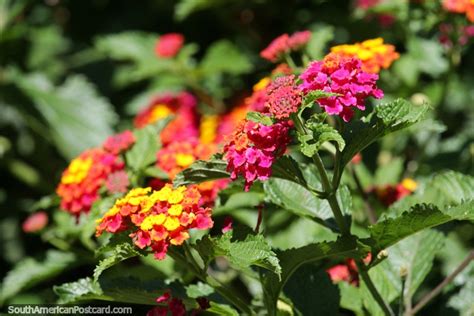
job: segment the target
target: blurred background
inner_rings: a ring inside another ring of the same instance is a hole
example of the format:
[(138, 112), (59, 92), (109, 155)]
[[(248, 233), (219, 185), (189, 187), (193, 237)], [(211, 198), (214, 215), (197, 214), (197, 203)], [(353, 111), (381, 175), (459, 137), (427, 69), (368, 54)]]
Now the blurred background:
[[(27, 256), (41, 255), (46, 247), (42, 239), (22, 232), (21, 223), (32, 212), (50, 204), (62, 171), (70, 160), (85, 149), (102, 143), (106, 137), (131, 125), (131, 120), (138, 111), (147, 106), (148, 98), (159, 91), (176, 90), (186, 87), (181, 78), (156, 61), (153, 51), (154, 40), (161, 34), (172, 32), (182, 33), (188, 44), (181, 57), (183, 63), (200, 66), (206, 58), (216, 65), (200, 82), (203, 90), (221, 100), (230, 109), (251, 93), (251, 86), (272, 69), (272, 65), (259, 57), (259, 53), (277, 35), (308, 29), (314, 32), (309, 48), (314, 59), (323, 57), (332, 45), (382, 37), (388, 43), (395, 45), (401, 57), (390, 69), (382, 73), (380, 85), (386, 93), (386, 98), (406, 97), (416, 104), (428, 100), (433, 108), (428, 119), (408, 134), (397, 134), (368, 149), (365, 161), (372, 172), (379, 167), (400, 169), (409, 176), (422, 177), (447, 168), (471, 175), (474, 171), (474, 47), (470, 36), (461, 40), (464, 28), (470, 25), (465, 16), (446, 12), (439, 1), (360, 1), (216, 0), (144, 1), (106, 0), (76, 1), (50, 0), (40, 1), (0, 0), (0, 246), (2, 274)], [(210, 54), (208, 49), (221, 40), (229, 42), (227, 54)], [(465, 232), (461, 246), (473, 240), (472, 232)], [(30, 300), (40, 299), (30, 292), (23, 295)], [(240, 65), (233, 68), (225, 64)]]

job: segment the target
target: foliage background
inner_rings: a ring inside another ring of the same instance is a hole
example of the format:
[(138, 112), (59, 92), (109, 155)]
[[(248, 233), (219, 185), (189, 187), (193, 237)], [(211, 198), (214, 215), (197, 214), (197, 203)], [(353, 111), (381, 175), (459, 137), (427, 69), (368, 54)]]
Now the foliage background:
[[(364, 156), (368, 168), (384, 180), (392, 172), (423, 178), (435, 171), (447, 169), (473, 175), (474, 139), (474, 45), (463, 47), (460, 65), (456, 60), (458, 52), (447, 52), (437, 40), (439, 22), (454, 17), (439, 14), (439, 3), (421, 7), (399, 0), (394, 0), (388, 10), (397, 16), (398, 22), (389, 28), (381, 28), (376, 20), (363, 18), (348, 1), (297, 1), (183, 0), (179, 2), (146, 0), (138, 2), (102, 0), (88, 1), (30, 1), (0, 0), (0, 225), (1, 269), (4, 273), (26, 257), (42, 257), (47, 246), (39, 237), (22, 234), (20, 224), (34, 208), (40, 198), (53, 192), (62, 172), (69, 160), (85, 148), (99, 144), (114, 131), (130, 126), (130, 120), (137, 111), (146, 105), (146, 97), (155, 92), (181, 86), (178, 78), (169, 75), (153, 76), (146, 73), (147, 64), (135, 78), (127, 78), (124, 59), (135, 59), (146, 63), (148, 44), (155, 39), (147, 34), (183, 33), (188, 43), (196, 43), (189, 51), (195, 50), (197, 61), (205, 56), (207, 47), (224, 38), (236, 46), (241, 67), (233, 71), (218, 69), (202, 84), (207, 90), (221, 97), (228, 106), (236, 104), (263, 75), (271, 69), (271, 65), (260, 58), (257, 53), (277, 35), (309, 28), (318, 34), (312, 45), (315, 59), (327, 52), (327, 44), (350, 43), (381, 36), (389, 43), (395, 44), (402, 57), (390, 70), (382, 74), (382, 85), (388, 97), (429, 98), (434, 109), (430, 118), (411, 132), (414, 136), (398, 134), (368, 148)], [(436, 257), (434, 268), (427, 280), (428, 284), (436, 285), (451, 263), (462, 260), (463, 250), (457, 256), (446, 248)], [(452, 250), (472, 247), (474, 236), (472, 225), (458, 225), (447, 244)], [(54, 300), (54, 294), (44, 286), (39, 293), (34, 288), (14, 298), (13, 302), (38, 302)], [(90, 272), (83, 267), (48, 283), (57, 284), (74, 280)], [(447, 315), (446, 302), (441, 299), (431, 306), (430, 312)], [(217, 54), (212, 64), (228, 64), (229, 54)], [(135, 44), (141, 40), (145, 47), (139, 48)], [(114, 41), (107, 35), (121, 35)], [(129, 31), (145, 32), (130, 35)]]

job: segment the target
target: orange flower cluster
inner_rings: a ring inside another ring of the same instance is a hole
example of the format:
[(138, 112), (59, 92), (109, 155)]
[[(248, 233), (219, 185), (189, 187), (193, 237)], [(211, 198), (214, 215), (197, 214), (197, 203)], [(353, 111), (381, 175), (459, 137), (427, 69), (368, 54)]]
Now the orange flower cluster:
[(156, 258), (160, 260), (165, 258), (169, 245), (180, 245), (190, 237), (188, 229), (209, 229), (214, 225), (211, 216), (211, 208), (202, 207), (201, 195), (195, 187), (181, 187), (174, 189), (169, 183), (158, 191), (154, 191), (150, 188), (139, 188), (133, 189), (124, 197), (116, 201), (114, 205), (102, 218), (97, 221), (96, 233), (98, 237), (105, 231), (112, 233), (117, 233), (130, 229), (134, 231), (129, 235), (133, 240), (135, 245), (142, 249), (150, 247), (154, 253)]
[(110, 174), (124, 169), (124, 163), (119, 157), (100, 148), (94, 148), (84, 152), (78, 157), (71, 161), (67, 169), (63, 172), (60, 184), (57, 189), (57, 193), (61, 199), (61, 208), (73, 214), (78, 215), (82, 212), (88, 212), (93, 204), (99, 197), (99, 190), (105, 182)]
[(442, 5), (443, 3), (443, 8), (447, 11), (455, 13), (465, 14), (467, 18), (470, 22), (474, 22), (474, 0), (443, 0)]
[(216, 151), (216, 146), (213, 144), (205, 144), (196, 140), (177, 142), (172, 143), (158, 151), (157, 156), (157, 166), (167, 173), (170, 179), (173, 180), (177, 174), (192, 164), (195, 160), (208, 160)]
[(331, 52), (339, 54), (348, 57), (358, 57), (362, 62), (362, 70), (369, 73), (379, 73), (383, 69), (389, 68), (392, 63), (399, 58), (400, 54), (395, 51), (395, 46), (387, 44), (384, 44), (383, 38), (377, 38), (350, 45), (348, 44), (335, 46), (331, 48)]

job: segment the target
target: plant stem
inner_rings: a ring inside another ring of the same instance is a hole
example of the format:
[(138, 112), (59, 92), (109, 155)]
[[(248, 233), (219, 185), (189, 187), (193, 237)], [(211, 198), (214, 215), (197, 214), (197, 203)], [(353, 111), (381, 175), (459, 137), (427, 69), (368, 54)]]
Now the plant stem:
[(183, 255), (175, 251), (172, 248), (168, 250), (168, 254), (178, 263), (186, 269), (190, 269), (195, 276), (202, 281), (208, 284), (212, 287), (224, 298), (244, 313), (250, 315), (254, 314), (252, 310), (246, 302), (233, 290), (222, 283), (210, 275), (205, 271), (199, 268), (199, 264), (197, 263), (192, 255), (188, 249), (184, 251), (185, 255)]
[(263, 218), (263, 205), (261, 204), (259, 205), (258, 206), (258, 216), (256, 225), (255, 229), (255, 233), (259, 233), (260, 226)]
[(396, 316), (390, 307), (384, 300), (376, 288), (371, 279), (368, 273), (365, 268), (365, 266), (361, 260), (356, 260), (356, 264), (359, 271), (359, 273), (367, 287), (376, 301), (383, 311), (385, 315), (390, 316)]
[(331, 183), (328, 176), (323, 163), (318, 153), (313, 156), (313, 161), (314, 161), (319, 172), (321, 177), (321, 181), (324, 191), (328, 194), (327, 199), (333, 213), (335, 219), (343, 235), (350, 235), (350, 229), (347, 224), (345, 220), (340, 207), (335, 193), (336, 189), (332, 187)]
[(413, 315), (420, 311), (423, 307), (427, 305), (433, 298), (440, 294), (443, 288), (448, 284), (459, 274), (463, 271), (474, 258), (474, 250), (471, 250), (469, 254), (452, 273), (445, 278), (440, 284), (420, 300), (415, 306), (412, 310), (407, 312), (408, 315)]
[[(314, 153), (313, 160), (319, 172), (323, 189), (327, 195), (326, 199), (327, 199), (337, 223), (343, 236), (351, 236), (350, 228), (347, 224), (343, 216), (336, 194), (338, 187), (331, 184), (327, 173), (321, 158), (318, 153)], [(360, 274), (364, 282), (374, 298), (387, 316), (395, 316), (389, 305), (384, 300), (376, 288), (366, 270), (362, 260), (358, 259), (356, 262)], [(299, 133), (308, 134), (301, 119), (298, 115), (293, 115), (292, 118)]]

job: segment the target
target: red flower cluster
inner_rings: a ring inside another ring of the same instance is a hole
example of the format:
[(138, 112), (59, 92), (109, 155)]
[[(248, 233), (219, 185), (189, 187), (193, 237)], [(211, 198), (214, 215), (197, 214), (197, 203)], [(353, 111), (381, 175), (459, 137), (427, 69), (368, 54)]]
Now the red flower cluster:
[(292, 51), (296, 51), (300, 49), (308, 43), (311, 37), (311, 31), (302, 31), (294, 33), (290, 36), (286, 33), (281, 35), (273, 40), (265, 49), (260, 52), (260, 56), (265, 59), (272, 62), (278, 62), (284, 55), (289, 53)]
[(297, 113), (302, 101), (302, 94), (295, 83), (295, 75), (288, 75), (286, 76), (278, 77), (268, 86), (267, 91), (268, 98), (267, 99), (266, 106), (271, 114), (278, 119), (288, 119), (291, 113)]
[(195, 186), (187, 188), (183, 186), (175, 189), (169, 183), (158, 191), (153, 191), (149, 188), (139, 188), (133, 189), (124, 197), (116, 201), (114, 206), (99, 220), (95, 235), (99, 236), (104, 232), (116, 233), (130, 229), (134, 231), (130, 235), (136, 246), (142, 249), (150, 247), (158, 260), (164, 259), (169, 245), (180, 245), (190, 237), (188, 231), (193, 228), (200, 229), (207, 229), (213, 227), (213, 222), (211, 218), (211, 209), (201, 206), (201, 195)]
[(406, 196), (409, 195), (415, 191), (417, 187), (417, 183), (413, 179), (407, 178), (400, 183), (396, 185), (387, 185), (379, 187), (374, 188), (373, 191), (376, 195), (379, 200), (387, 207)]
[(122, 160), (118, 156), (106, 151), (101, 148), (94, 148), (84, 152), (78, 157), (71, 161), (67, 169), (63, 172), (60, 184), (57, 189), (57, 193), (61, 199), (61, 208), (68, 211), (73, 214), (77, 215), (81, 212), (88, 212), (93, 204), (99, 197), (99, 190), (105, 183), (109, 175), (117, 171), (123, 170), (124, 164)]
[(163, 119), (170, 115), (175, 115), (175, 118), (165, 127), (160, 136), (163, 146), (174, 141), (184, 141), (193, 138), (199, 137), (199, 119), (195, 109), (197, 102), (194, 96), (186, 92), (182, 92), (178, 94), (167, 93), (159, 95), (152, 99), (148, 106), (135, 117), (134, 124), (136, 127), (141, 128), (145, 126), (156, 122), (161, 119)]
[(155, 52), (158, 57), (169, 58), (173, 57), (178, 54), (184, 43), (184, 35), (177, 33), (168, 33), (160, 36), (155, 46)]
[[(355, 263), (354, 259), (345, 259), (345, 263), (334, 266), (325, 271), (329, 274), (330, 279), (333, 283), (346, 282), (354, 286), (359, 286), (359, 280), (358, 269)], [(370, 263), (372, 259), (370, 252), (367, 257), (363, 261), (366, 265)]]
[(439, 39), (440, 43), (444, 45), (447, 49), (453, 47), (455, 41), (462, 46), (466, 45), (470, 39), (474, 37), (474, 25), (464, 26), (460, 26), (456, 27), (452, 24), (446, 23), (442, 23), (439, 27), (440, 34)]
[(284, 121), (268, 126), (251, 121), (246, 120), (241, 122), (224, 147), (224, 158), (228, 163), (227, 170), (231, 172), (231, 179), (234, 180), (241, 174), (245, 179), (245, 189), (247, 192), (255, 180), (265, 180), (269, 178), (271, 174), (271, 169), (273, 162), (285, 152), (287, 144), (291, 141), (288, 135), (290, 127), (289, 121)]
[(323, 61), (312, 62), (306, 70), (302, 73), (300, 77), (303, 82), (300, 87), (304, 94), (316, 90), (322, 90), (326, 92), (335, 93), (339, 95), (318, 99), (320, 105), (329, 115), (338, 115), (342, 117), (345, 122), (350, 121), (354, 113), (352, 108), (357, 108), (361, 110), (365, 110), (365, 99), (370, 96), (377, 98), (383, 98), (383, 92), (377, 88), (376, 83), (378, 76), (377, 74), (370, 74), (361, 70), (361, 61), (356, 58), (348, 58), (335, 53), (331, 53), (325, 57)]

